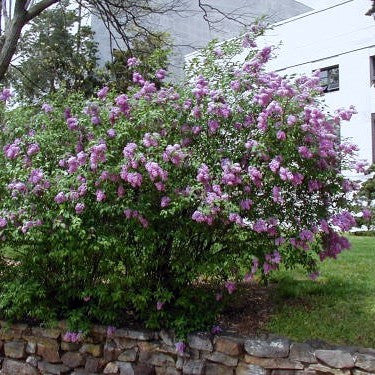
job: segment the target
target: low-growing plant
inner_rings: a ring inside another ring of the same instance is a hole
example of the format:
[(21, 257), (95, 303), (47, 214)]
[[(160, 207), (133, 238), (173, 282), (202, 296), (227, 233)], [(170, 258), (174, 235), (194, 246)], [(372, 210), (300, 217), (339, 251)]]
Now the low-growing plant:
[[(243, 37), (218, 46), (213, 43), (191, 62), (186, 82), (182, 86), (156, 85), (145, 80), (137, 70), (138, 59), (130, 58), (127, 65), (133, 69), (132, 85), (126, 94), (119, 95), (105, 87), (88, 103), (78, 93), (68, 97), (57, 97), (38, 111), (24, 106), (5, 112), (0, 139), (3, 150), (0, 160), (0, 232), (4, 247), (1, 259), (0, 280), (0, 311), (4, 318), (44, 321), (65, 318), (76, 331), (91, 321), (114, 325), (141, 321), (151, 328), (167, 327), (175, 329), (180, 337), (192, 330), (207, 328), (214, 320), (223, 302), (235, 291), (237, 280), (253, 278), (255, 274), (266, 276), (283, 262), (288, 268), (301, 263), (313, 277), (317, 273), (317, 261), (336, 256), (350, 245), (337, 231), (348, 231), (356, 222), (347, 208), (346, 195), (355, 187), (339, 172), (351, 164), (357, 147), (338, 140), (337, 129), (342, 120), (349, 120), (355, 111), (340, 109), (333, 118), (327, 117), (319, 103), (321, 92), (318, 75), (289, 79), (265, 70), (265, 64), (271, 58), (272, 47), (257, 49), (255, 37), (264, 31), (259, 24)], [(163, 69), (155, 74), (161, 82), (166, 73)], [(243, 50), (247, 53), (241, 63), (237, 57)], [(9, 91), (3, 90), (2, 101), (8, 100)]]
[(375, 170), (375, 164), (372, 164), (366, 171), (367, 176), (366, 180), (362, 183), (360, 188), (356, 195), (354, 200), (356, 204), (356, 211), (359, 211), (357, 219), (357, 224), (363, 228), (363, 229), (367, 229), (367, 232), (361, 231), (356, 234), (359, 235), (367, 235), (371, 236), (374, 232), (375, 222)]

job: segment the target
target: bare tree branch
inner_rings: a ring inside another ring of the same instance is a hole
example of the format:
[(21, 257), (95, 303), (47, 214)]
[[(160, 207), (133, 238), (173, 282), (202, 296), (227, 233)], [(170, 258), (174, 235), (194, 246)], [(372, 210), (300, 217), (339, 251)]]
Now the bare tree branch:
[(23, 77), (25, 77), (25, 78), (31, 85), (35, 86), (41, 90), (43, 90), (40, 86), (27, 75), (16, 65), (12, 64), (9, 65), (14, 69), (15, 69), (20, 72)]
[(29, 9), (32, 4), (33, 6), (34, 0), (27, 0), (25, 4), (25, 9), (29, 10), (27, 9)]
[(31, 7), (27, 12), (27, 17), (26, 15), (27, 21), (29, 21), (37, 16), (43, 11), (52, 5), (60, 1), (61, 0), (42, 0)]
[[(226, 20), (236, 23), (242, 26), (247, 26), (245, 12), (244, 10), (223, 11), (210, 0), (73, 0), (79, 5), (80, 9), (84, 8), (102, 20), (110, 35), (111, 43), (115, 43), (119, 50), (132, 51), (132, 40), (142, 37), (151, 42), (161, 40), (161, 35), (155, 24), (152, 24), (152, 20), (159, 16), (176, 14), (182, 17), (186, 17), (200, 13), (210, 29), (220, 29), (220, 23)], [(0, 14), (4, 18), (0, 22), (0, 81), (2, 80), (14, 54), (24, 26), (34, 18), (53, 5), (62, 1), (60, 0), (0, 0)]]
[(375, 14), (375, 0), (372, 1), (372, 7), (364, 14), (370, 16), (374, 14)]
[(6, 30), (10, 22), (10, 14), (8, 13), (7, 4), (7, 0), (3, 0), (3, 7), (2, 11), (3, 11), (2, 15), (4, 19), (4, 30)]
[[(0, 39), (3, 31), (2, 26), (2, 22), (3, 6), (3, 0), (0, 0)], [(0, 45), (0, 50), (1, 48), (1, 43)]]

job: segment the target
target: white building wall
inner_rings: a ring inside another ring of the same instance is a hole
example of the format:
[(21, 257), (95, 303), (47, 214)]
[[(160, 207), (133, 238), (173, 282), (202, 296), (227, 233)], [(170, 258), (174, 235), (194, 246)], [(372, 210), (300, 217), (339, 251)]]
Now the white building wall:
[(372, 133), (371, 114), (375, 112), (375, 87), (370, 85), (370, 57), (375, 55), (375, 19), (364, 15), (370, 4), (367, 0), (356, 0), (332, 1), (324, 9), (316, 10), (278, 23), (261, 39), (261, 45), (277, 45), (282, 42), (277, 57), (269, 63), (268, 68), (277, 71), (281, 74), (310, 74), (315, 70), (339, 64), (340, 87), (338, 91), (326, 93), (324, 99), (331, 111), (340, 107), (355, 106), (358, 112), (349, 123), (343, 121), (341, 132), (342, 137), (349, 138), (360, 147), (359, 158), (372, 162), (372, 150), (374, 146), (372, 140)]
[[(372, 140), (372, 133), (371, 114), (375, 112), (375, 87), (370, 85), (370, 56), (375, 55), (375, 20), (371, 17), (364, 15), (369, 7), (369, 0), (299, 0), (305, 5), (314, 6), (315, 10), (288, 19), (275, 24), (272, 30), (268, 31), (261, 41), (262, 45), (276, 45), (282, 43), (278, 51), (278, 56), (268, 64), (269, 69), (278, 71), (282, 74), (302, 73), (310, 74), (315, 70), (339, 64), (340, 84), (340, 90), (325, 94), (325, 102), (331, 110), (341, 107), (355, 106), (358, 112), (349, 123), (343, 122), (341, 133), (344, 138), (351, 138), (360, 147), (359, 158), (372, 162), (372, 150), (374, 146)], [(99, 23), (94, 28), (102, 49), (110, 49), (109, 40), (104, 33), (100, 31)], [(289, 4), (288, 11), (296, 11), (296, 7)], [(284, 0), (278, 4), (287, 4)]]

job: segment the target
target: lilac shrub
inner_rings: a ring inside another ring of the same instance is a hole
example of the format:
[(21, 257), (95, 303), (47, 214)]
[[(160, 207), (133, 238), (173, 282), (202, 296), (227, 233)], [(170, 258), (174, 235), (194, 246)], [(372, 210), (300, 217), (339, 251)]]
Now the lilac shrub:
[[(81, 323), (88, 320), (116, 326), (134, 320), (143, 322), (149, 327), (172, 327), (182, 334), (190, 330), (211, 327), (216, 313), (230, 294), (236, 295), (236, 282), (266, 276), (283, 264), (289, 268), (301, 263), (311, 275), (318, 275), (318, 262), (328, 257), (334, 258), (350, 245), (341, 232), (349, 230), (356, 224), (345, 197), (357, 186), (343, 177), (340, 170), (351, 167), (357, 147), (338, 138), (338, 127), (356, 112), (353, 108), (338, 110), (332, 118), (324, 112), (318, 100), (322, 94), (317, 75), (292, 79), (267, 71), (265, 67), (273, 52), (271, 47), (257, 49), (255, 39), (263, 29), (256, 25), (245, 37), (222, 44), (219, 51), (213, 42), (192, 62), (184, 85), (176, 86), (150, 83), (137, 72), (137, 59), (129, 59), (128, 66), (133, 72), (133, 84), (125, 94), (117, 94), (105, 87), (88, 103), (78, 94), (66, 98), (56, 97), (36, 111), (32, 108), (19, 108), (7, 111), (2, 126), (0, 233), (4, 249), (13, 249), (9, 262), (9, 251), (4, 250), (1, 263), (0, 308), (5, 318), (48, 320), (65, 318), (72, 322), (72, 331), (80, 331)], [(245, 47), (247, 57), (237, 64), (236, 57)], [(156, 77), (161, 81), (168, 73), (158, 70)], [(0, 98), (10, 99), (8, 90)]]

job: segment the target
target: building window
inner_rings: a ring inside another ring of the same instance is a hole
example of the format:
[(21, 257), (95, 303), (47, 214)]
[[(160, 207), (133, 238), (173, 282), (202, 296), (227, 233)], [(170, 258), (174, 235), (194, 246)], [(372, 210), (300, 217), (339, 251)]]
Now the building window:
[(339, 90), (339, 66), (338, 65), (325, 68), (320, 69), (320, 85), (324, 88), (324, 92), (328, 92), (335, 91)]
[(375, 163), (375, 114), (374, 112), (371, 116), (371, 120), (372, 134), (372, 163)]
[(370, 81), (371, 85), (374, 85), (375, 83), (375, 56), (371, 56), (370, 59)]

